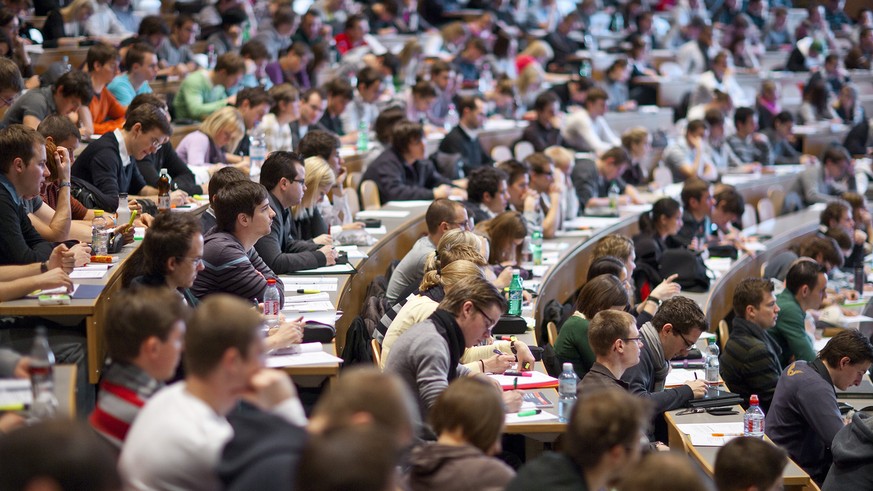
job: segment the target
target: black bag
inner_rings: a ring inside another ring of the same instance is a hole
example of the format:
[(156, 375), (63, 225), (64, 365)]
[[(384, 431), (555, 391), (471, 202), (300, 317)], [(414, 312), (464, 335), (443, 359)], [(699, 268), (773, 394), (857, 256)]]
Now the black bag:
[(710, 283), (710, 279), (707, 274), (707, 269), (701, 257), (696, 253), (687, 249), (677, 248), (675, 249), (667, 249), (661, 257), (660, 272), (662, 278), (666, 278), (673, 274), (678, 274), (676, 281), (681, 287), (683, 291), (698, 292), (705, 292), (709, 289)]

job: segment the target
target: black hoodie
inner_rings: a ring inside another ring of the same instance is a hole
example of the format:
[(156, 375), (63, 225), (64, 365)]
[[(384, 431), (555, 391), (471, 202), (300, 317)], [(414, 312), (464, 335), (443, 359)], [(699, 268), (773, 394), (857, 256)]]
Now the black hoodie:
[(873, 489), (873, 416), (867, 413), (857, 412), (853, 417), (851, 424), (843, 428), (836, 434), (831, 449), (833, 456), (833, 463), (821, 491), (833, 491)]

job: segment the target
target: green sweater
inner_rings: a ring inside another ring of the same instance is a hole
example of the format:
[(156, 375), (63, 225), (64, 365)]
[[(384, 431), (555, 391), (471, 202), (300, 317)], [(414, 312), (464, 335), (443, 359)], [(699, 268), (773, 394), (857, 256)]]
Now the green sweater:
[(575, 372), (581, 380), (595, 362), (595, 356), (589, 344), (588, 335), (589, 321), (576, 312), (562, 326), (554, 347), (556, 355), (561, 363), (572, 363)]
[(776, 298), (777, 304), (780, 309), (775, 327), (766, 331), (767, 335), (781, 347), (782, 351), (780, 358), (780, 363), (783, 368), (788, 366), (791, 362), (797, 360), (812, 361), (817, 357), (813, 344), (805, 330), (805, 314), (799, 305), (794, 296), (789, 290), (785, 288)]
[(228, 105), (228, 95), (224, 86), (212, 84), (207, 70), (200, 70), (187, 76), (181, 84), (179, 90), (174, 99), (175, 114), (177, 119), (187, 119), (202, 120), (212, 113)]

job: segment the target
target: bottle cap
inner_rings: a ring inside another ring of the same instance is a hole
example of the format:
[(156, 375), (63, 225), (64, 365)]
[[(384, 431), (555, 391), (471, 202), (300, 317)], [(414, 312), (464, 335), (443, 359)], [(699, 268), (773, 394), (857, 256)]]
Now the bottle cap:
[(99, 209), (95, 210), (94, 211), (94, 216), (97, 217), (102, 217), (104, 213), (104, 211)]
[(750, 405), (759, 405), (759, 400), (757, 395), (756, 394), (752, 394), (750, 397)]
[(563, 363), (562, 369), (565, 371), (571, 370), (570, 371), (574, 370), (573, 369), (573, 367), (572, 363), (566, 362), (567, 363)]
[(520, 276), (521, 272), (520, 273), (520, 269), (516, 268), (513, 268), (512, 271), (513, 276)]
[(268, 286), (272, 286), (276, 284), (276, 279), (271, 278), (267, 280), (267, 282)]

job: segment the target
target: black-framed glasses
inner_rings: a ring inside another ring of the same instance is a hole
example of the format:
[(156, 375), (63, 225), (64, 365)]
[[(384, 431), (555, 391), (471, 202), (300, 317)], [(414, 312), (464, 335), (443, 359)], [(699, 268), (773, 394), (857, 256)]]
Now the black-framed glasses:
[(630, 342), (632, 341), (637, 343), (641, 345), (643, 344), (643, 339), (640, 335), (636, 337), (626, 338), (621, 338), (622, 340), (626, 342)]
[(18, 96), (17, 94), (9, 98), (4, 97), (0, 97), (0, 101), (3, 105), (8, 106), (12, 106), (15, 102)]
[(484, 312), (484, 310), (478, 307), (474, 307), (487, 319), (489, 327), (489, 332), (496, 324), (496, 322), (489, 316)]
[(192, 265), (196, 267), (202, 264), (203, 264), (203, 259), (204, 258), (200, 257), (175, 256), (177, 260), (181, 260), (186, 259), (191, 260), (192, 264)]
[(680, 333), (677, 333), (686, 345), (685, 350), (690, 350), (695, 346), (696, 342), (689, 342), (685, 337), (685, 336)]

